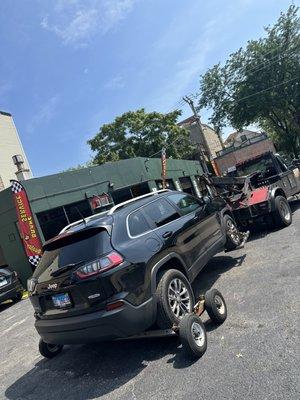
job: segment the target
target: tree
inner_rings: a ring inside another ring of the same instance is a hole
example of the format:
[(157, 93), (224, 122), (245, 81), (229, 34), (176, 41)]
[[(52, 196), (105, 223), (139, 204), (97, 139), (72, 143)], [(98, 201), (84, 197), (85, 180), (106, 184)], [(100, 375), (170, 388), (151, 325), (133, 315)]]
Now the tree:
[(181, 111), (177, 110), (166, 114), (156, 112), (146, 113), (144, 109), (126, 112), (120, 116), (116, 117), (112, 123), (101, 126), (99, 131), (94, 138), (90, 139), (88, 143), (93, 151), (96, 152), (93, 162), (97, 164), (140, 156), (145, 157), (149, 157), (153, 155), (159, 156), (159, 153), (165, 145), (167, 148), (167, 156), (175, 158), (188, 158), (193, 152), (193, 147), (189, 141), (189, 134), (187, 130), (177, 125), (177, 119), (181, 115)]
[(262, 129), (267, 131), (281, 150), (296, 157), (300, 155), (300, 19), (298, 14), (299, 8), (293, 5), (288, 8), (287, 13), (282, 13), (274, 26), (265, 28), (266, 36), (257, 40), (250, 40), (245, 47), (230, 55), (224, 66), (217, 64), (200, 77), (200, 87), (199, 108), (207, 107), (212, 109), (211, 123), (220, 129), (228, 124), (239, 130), (252, 123), (257, 123)]

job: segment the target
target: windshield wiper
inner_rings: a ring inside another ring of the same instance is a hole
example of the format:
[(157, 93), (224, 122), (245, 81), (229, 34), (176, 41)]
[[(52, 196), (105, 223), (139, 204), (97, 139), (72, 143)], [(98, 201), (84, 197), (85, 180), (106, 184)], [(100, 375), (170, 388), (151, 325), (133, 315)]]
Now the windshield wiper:
[(62, 273), (67, 271), (68, 270), (80, 265), (84, 263), (84, 261), (80, 261), (76, 263), (71, 263), (64, 266), (50, 273), (50, 275), (54, 277), (58, 276)]

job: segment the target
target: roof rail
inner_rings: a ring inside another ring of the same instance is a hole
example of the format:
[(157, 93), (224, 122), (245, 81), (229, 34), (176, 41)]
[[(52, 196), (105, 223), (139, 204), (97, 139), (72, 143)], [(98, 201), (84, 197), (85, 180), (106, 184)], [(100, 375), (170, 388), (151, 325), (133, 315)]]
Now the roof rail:
[(103, 211), (103, 212), (96, 214), (94, 214), (88, 217), (84, 218), (81, 219), (69, 224), (62, 229), (59, 233), (59, 234), (63, 233), (68, 230), (68, 229), (72, 227), (80, 224), (84, 222), (84, 221), (87, 222), (91, 221), (91, 220), (99, 218), (102, 215), (107, 214), (107, 211)]
[(148, 193), (144, 195), (139, 196), (121, 203), (114, 206), (108, 211), (104, 211), (100, 213), (92, 215), (83, 219), (81, 219), (69, 224), (62, 229), (59, 233), (59, 234), (63, 233), (72, 227), (73, 227), (80, 224), (85, 221), (85, 222), (89, 222), (91, 220), (99, 218), (99, 216), (106, 214), (106, 215), (110, 215), (119, 208), (120, 208), (128, 204), (136, 201), (143, 198), (152, 196), (162, 192), (167, 192), (171, 190), (167, 189), (162, 189), (152, 192)]
[(168, 189), (162, 189), (160, 190), (155, 191), (136, 197), (121, 203), (114, 206), (108, 211), (108, 215), (109, 215), (113, 214), (116, 210), (126, 205), (144, 198), (149, 197), (155, 195), (159, 193), (171, 191)]

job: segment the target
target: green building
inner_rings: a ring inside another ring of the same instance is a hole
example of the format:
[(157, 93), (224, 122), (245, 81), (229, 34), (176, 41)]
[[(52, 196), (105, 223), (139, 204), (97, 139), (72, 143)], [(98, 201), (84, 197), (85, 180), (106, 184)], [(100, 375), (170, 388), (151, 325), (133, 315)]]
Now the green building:
[[(161, 171), (161, 159), (135, 158), (77, 170), (27, 180), (22, 182), (27, 194), (38, 231), (43, 242), (59, 233), (64, 226), (81, 218), (103, 210), (131, 198), (162, 188)], [(12, 267), (18, 272), (24, 285), (27, 279), (33, 272), (25, 253), (18, 229), (17, 218), (11, 190), (8, 188), (0, 192), (0, 266), (8, 265)], [(199, 178), (203, 173), (200, 164), (196, 161), (179, 160), (167, 159), (167, 187), (171, 189), (182, 190), (200, 197)]]

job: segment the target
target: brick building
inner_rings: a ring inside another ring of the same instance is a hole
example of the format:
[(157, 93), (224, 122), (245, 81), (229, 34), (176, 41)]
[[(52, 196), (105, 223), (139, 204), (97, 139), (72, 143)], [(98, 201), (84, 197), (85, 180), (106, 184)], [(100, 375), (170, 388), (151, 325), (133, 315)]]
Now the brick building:
[(220, 173), (221, 174), (227, 173), (228, 169), (236, 165), (236, 164), (259, 155), (267, 151), (271, 151), (275, 153), (276, 151), (275, 147), (272, 141), (264, 134), (259, 134), (246, 140), (243, 140), (239, 147), (232, 146), (224, 149), (218, 152), (217, 156), (214, 160), (217, 166)]
[[(214, 129), (209, 126), (205, 124), (201, 124), (204, 136), (205, 136), (210, 152), (213, 158), (216, 157), (217, 153), (223, 149), (223, 144), (220, 138)], [(206, 151), (203, 140), (202, 134), (194, 116), (192, 116), (178, 123), (178, 126), (186, 127), (190, 133), (190, 139), (193, 144), (200, 145), (206, 154)]]

